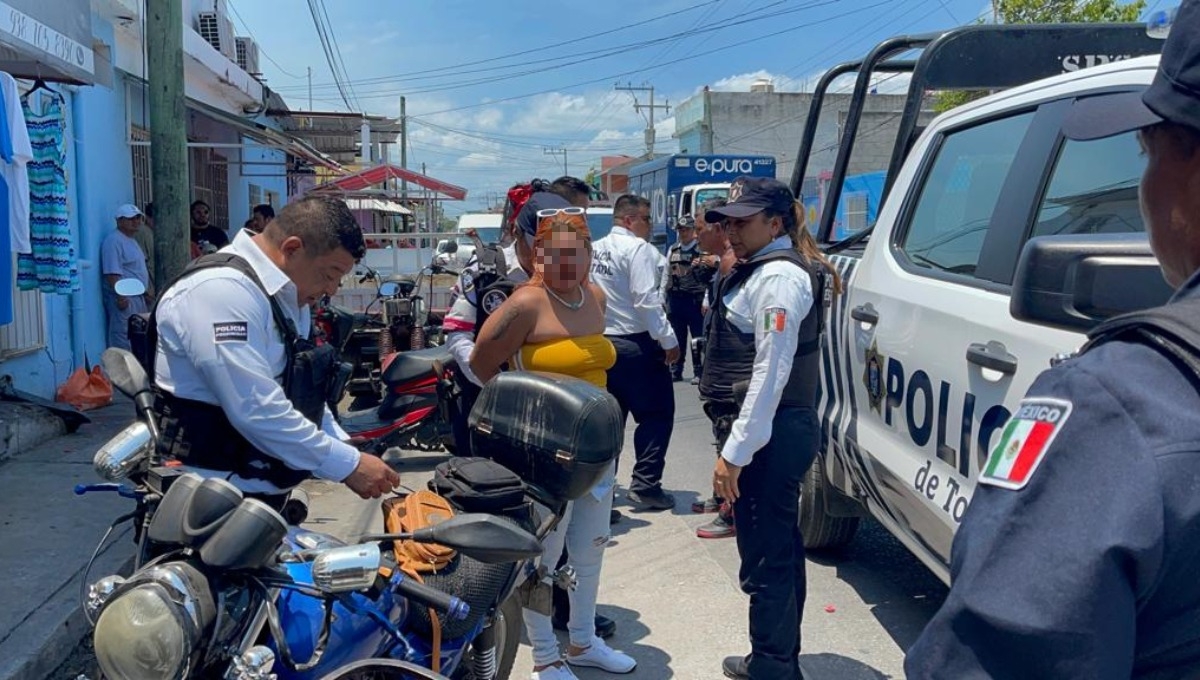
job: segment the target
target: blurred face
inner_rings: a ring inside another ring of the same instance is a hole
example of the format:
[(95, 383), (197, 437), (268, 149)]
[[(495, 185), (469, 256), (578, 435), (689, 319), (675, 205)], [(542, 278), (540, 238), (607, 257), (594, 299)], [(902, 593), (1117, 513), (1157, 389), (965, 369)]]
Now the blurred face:
[(1150, 128), (1140, 132), (1138, 137), (1148, 160), (1139, 186), (1139, 202), (1152, 250), (1158, 259), (1165, 278), (1171, 286), (1177, 288), (1185, 283), (1200, 266), (1200, 184), (1200, 152), (1188, 153), (1171, 133), (1158, 128)]
[(696, 228), (680, 228), (677, 230), (679, 241), (683, 244), (689, 244), (696, 239)]
[(728, 218), (724, 223), (730, 245), (739, 259), (745, 258), (756, 253), (768, 244), (782, 232), (782, 218), (778, 217), (768, 218), (761, 212), (747, 218)]
[(343, 277), (351, 272), (355, 264), (354, 258), (346, 249), (339, 247), (329, 252), (314, 256), (305, 246), (302, 240), (296, 236), (290, 236), (279, 246), (284, 260), (280, 267), (297, 288), (298, 301), (301, 306), (311, 305), (319, 301), (322, 296), (336, 294)]
[(590, 244), (586, 238), (569, 227), (562, 226), (556, 228), (537, 250), (537, 265), (541, 269), (545, 284), (557, 290), (570, 290), (576, 288), (583, 282), (590, 267), (591, 253)]
[(697, 220), (697, 224), (696, 235), (703, 250), (710, 253), (720, 253), (724, 252), (727, 246), (726, 235), (721, 223), (706, 223), (702, 218)]
[(208, 206), (201, 204), (197, 204), (191, 211), (192, 224), (197, 227), (203, 227), (209, 225), (210, 210)]

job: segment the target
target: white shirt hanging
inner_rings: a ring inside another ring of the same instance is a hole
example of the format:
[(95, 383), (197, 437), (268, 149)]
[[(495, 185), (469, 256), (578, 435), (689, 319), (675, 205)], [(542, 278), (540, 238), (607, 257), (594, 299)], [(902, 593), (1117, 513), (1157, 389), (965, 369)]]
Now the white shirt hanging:
[(30, 253), (30, 194), (27, 164), (33, 159), (32, 149), (21, 103), (19, 90), (15, 79), (7, 72), (0, 72), (0, 95), (3, 99), (13, 152), (12, 163), (0, 161), (0, 172), (8, 186), (9, 198), (9, 229), (11, 248), (14, 253)]

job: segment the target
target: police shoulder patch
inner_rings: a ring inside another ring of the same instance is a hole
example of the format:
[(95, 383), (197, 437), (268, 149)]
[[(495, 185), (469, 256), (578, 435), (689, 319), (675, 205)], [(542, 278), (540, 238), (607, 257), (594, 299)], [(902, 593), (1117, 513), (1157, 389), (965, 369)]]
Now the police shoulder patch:
[(218, 322), (213, 324), (214, 336), (214, 342), (230, 342), (237, 341), (244, 342), (248, 340), (248, 324), (244, 321), (227, 321), (225, 322)]
[(480, 305), (486, 313), (491, 314), (497, 309), (507, 300), (507, 296), (503, 290), (496, 289), (485, 292), (480, 301)]
[(1055, 438), (1068, 419), (1073, 409), (1072, 402), (1060, 399), (1044, 398), (1027, 398), (1021, 402), (1016, 412), (1010, 419), (1004, 429), (998, 444), (992, 451), (978, 479), (979, 483), (1015, 490), (1023, 489), (1032, 477)]
[(786, 328), (787, 311), (783, 308), (775, 307), (764, 310), (762, 323), (764, 332), (782, 332)]

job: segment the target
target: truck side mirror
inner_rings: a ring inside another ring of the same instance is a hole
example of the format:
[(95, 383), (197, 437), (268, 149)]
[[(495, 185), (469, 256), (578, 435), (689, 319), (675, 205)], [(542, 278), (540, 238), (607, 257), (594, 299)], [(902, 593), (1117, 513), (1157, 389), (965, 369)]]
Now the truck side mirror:
[(1092, 234), (1036, 237), (1027, 242), (1020, 257), (1011, 290), (1010, 312), (1015, 319), (1064, 330), (1085, 332), (1106, 319), (1124, 313), (1153, 307), (1165, 303), (1173, 292), (1164, 279), (1158, 263), (1144, 234)]

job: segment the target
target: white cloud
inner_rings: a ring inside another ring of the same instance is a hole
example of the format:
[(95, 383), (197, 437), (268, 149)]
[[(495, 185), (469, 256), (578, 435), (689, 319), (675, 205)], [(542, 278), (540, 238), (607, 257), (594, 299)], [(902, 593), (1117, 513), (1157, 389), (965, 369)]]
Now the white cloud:
[[(723, 78), (710, 85), (709, 89), (713, 91), (734, 92), (749, 92), (752, 85), (764, 80), (773, 84), (776, 92), (798, 92), (803, 91), (804, 81), (793, 79), (785, 75), (772, 74), (764, 69), (752, 72), (734, 75)], [(694, 92), (699, 93), (704, 88), (700, 87)]]

